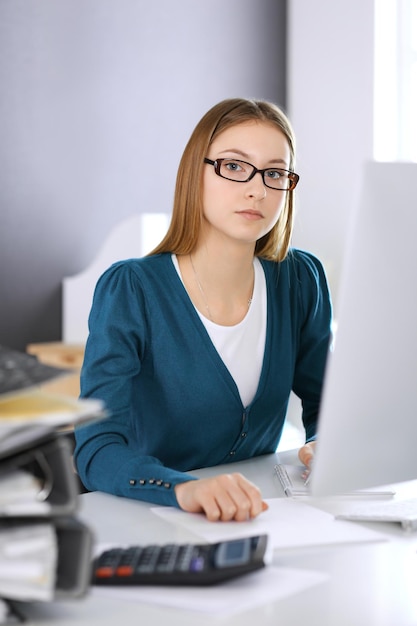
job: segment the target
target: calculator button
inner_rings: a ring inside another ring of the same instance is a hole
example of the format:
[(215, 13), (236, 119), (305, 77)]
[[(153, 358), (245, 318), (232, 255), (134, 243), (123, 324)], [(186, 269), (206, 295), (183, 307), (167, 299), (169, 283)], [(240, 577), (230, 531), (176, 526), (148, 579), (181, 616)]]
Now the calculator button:
[(116, 569), (116, 575), (119, 576), (132, 576), (134, 572), (133, 566), (125, 565), (123, 566), (118, 566)]
[(199, 556), (201, 557), (196, 557), (191, 560), (189, 570), (193, 572), (203, 571), (205, 565), (205, 561), (203, 557)]
[(113, 576), (114, 572), (114, 568), (110, 567), (100, 567), (95, 570), (95, 576), (98, 578), (109, 578)]
[(156, 546), (149, 546), (144, 548), (137, 563), (136, 567), (136, 571), (140, 573), (152, 572), (159, 555), (160, 549)]
[(189, 567), (189, 563), (192, 556), (193, 551), (192, 546), (185, 545), (180, 548), (177, 558), (175, 566), (176, 571), (184, 572), (188, 571)]
[(172, 572), (174, 569), (177, 556), (179, 551), (178, 546), (169, 544), (161, 548), (158, 560), (155, 567), (156, 571), (163, 572)]

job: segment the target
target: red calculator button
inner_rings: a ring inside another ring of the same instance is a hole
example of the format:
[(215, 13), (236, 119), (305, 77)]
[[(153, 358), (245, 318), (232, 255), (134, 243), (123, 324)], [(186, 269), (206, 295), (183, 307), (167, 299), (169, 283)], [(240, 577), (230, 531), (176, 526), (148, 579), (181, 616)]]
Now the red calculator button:
[(117, 576), (129, 576), (133, 575), (134, 570), (133, 569), (131, 566), (120, 566), (116, 568), (116, 572)]
[(111, 567), (101, 567), (97, 569), (96, 568), (95, 574), (97, 578), (108, 578), (114, 575), (114, 569)]

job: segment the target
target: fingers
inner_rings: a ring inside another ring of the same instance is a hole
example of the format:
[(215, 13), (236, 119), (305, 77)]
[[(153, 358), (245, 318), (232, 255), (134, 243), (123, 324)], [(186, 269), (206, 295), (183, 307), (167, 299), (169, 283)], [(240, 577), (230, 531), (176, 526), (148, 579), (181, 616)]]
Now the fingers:
[(255, 517), (268, 508), (262, 499), (259, 489), (239, 473), (224, 474), (211, 478), (195, 480), (177, 485), (175, 489), (179, 506), (183, 509), (190, 512), (203, 512), (209, 521), (245, 521)]
[(316, 442), (314, 441), (306, 444), (300, 448), (298, 455), (300, 460), (305, 466), (310, 468), (314, 457), (315, 446)]
[(244, 521), (255, 517), (262, 512), (262, 498), (259, 489), (252, 483), (238, 473), (222, 475), (218, 476), (218, 483), (220, 487), (216, 496), (216, 502), (219, 508), (221, 521), (227, 521), (231, 520)]

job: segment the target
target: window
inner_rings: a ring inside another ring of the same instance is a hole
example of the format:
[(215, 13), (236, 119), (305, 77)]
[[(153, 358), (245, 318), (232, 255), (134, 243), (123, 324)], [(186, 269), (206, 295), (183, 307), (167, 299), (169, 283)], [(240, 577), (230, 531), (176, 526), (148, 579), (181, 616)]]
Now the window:
[(381, 161), (417, 161), (417, 90), (417, 0), (375, 0), (375, 74), (374, 97), (374, 159)]

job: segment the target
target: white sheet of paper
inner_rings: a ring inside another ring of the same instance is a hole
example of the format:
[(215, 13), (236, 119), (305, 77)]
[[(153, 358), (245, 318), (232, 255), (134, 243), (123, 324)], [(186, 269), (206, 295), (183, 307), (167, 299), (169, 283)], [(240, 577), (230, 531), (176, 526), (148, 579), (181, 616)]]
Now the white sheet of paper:
[(319, 572), (269, 566), (263, 569), (214, 586), (198, 587), (139, 586), (135, 587), (91, 587), (92, 594), (120, 600), (131, 601), (207, 613), (229, 614), (242, 612), (267, 603), (280, 600), (323, 582), (328, 579), (328, 575)]
[(56, 577), (58, 554), (58, 540), (54, 525), (50, 522), (43, 523), (3, 527), (0, 535), (0, 596), (16, 600), (27, 601), (49, 601), (53, 599)]
[(193, 514), (171, 507), (152, 507), (152, 512), (169, 522), (183, 526), (196, 535), (211, 543), (218, 541), (262, 534), (268, 534), (271, 549), (279, 549), (370, 541), (382, 541), (386, 538), (377, 532), (354, 523), (335, 519), (333, 515), (298, 500), (287, 498), (266, 499), (269, 509), (256, 518), (247, 522), (210, 522), (201, 514)]

